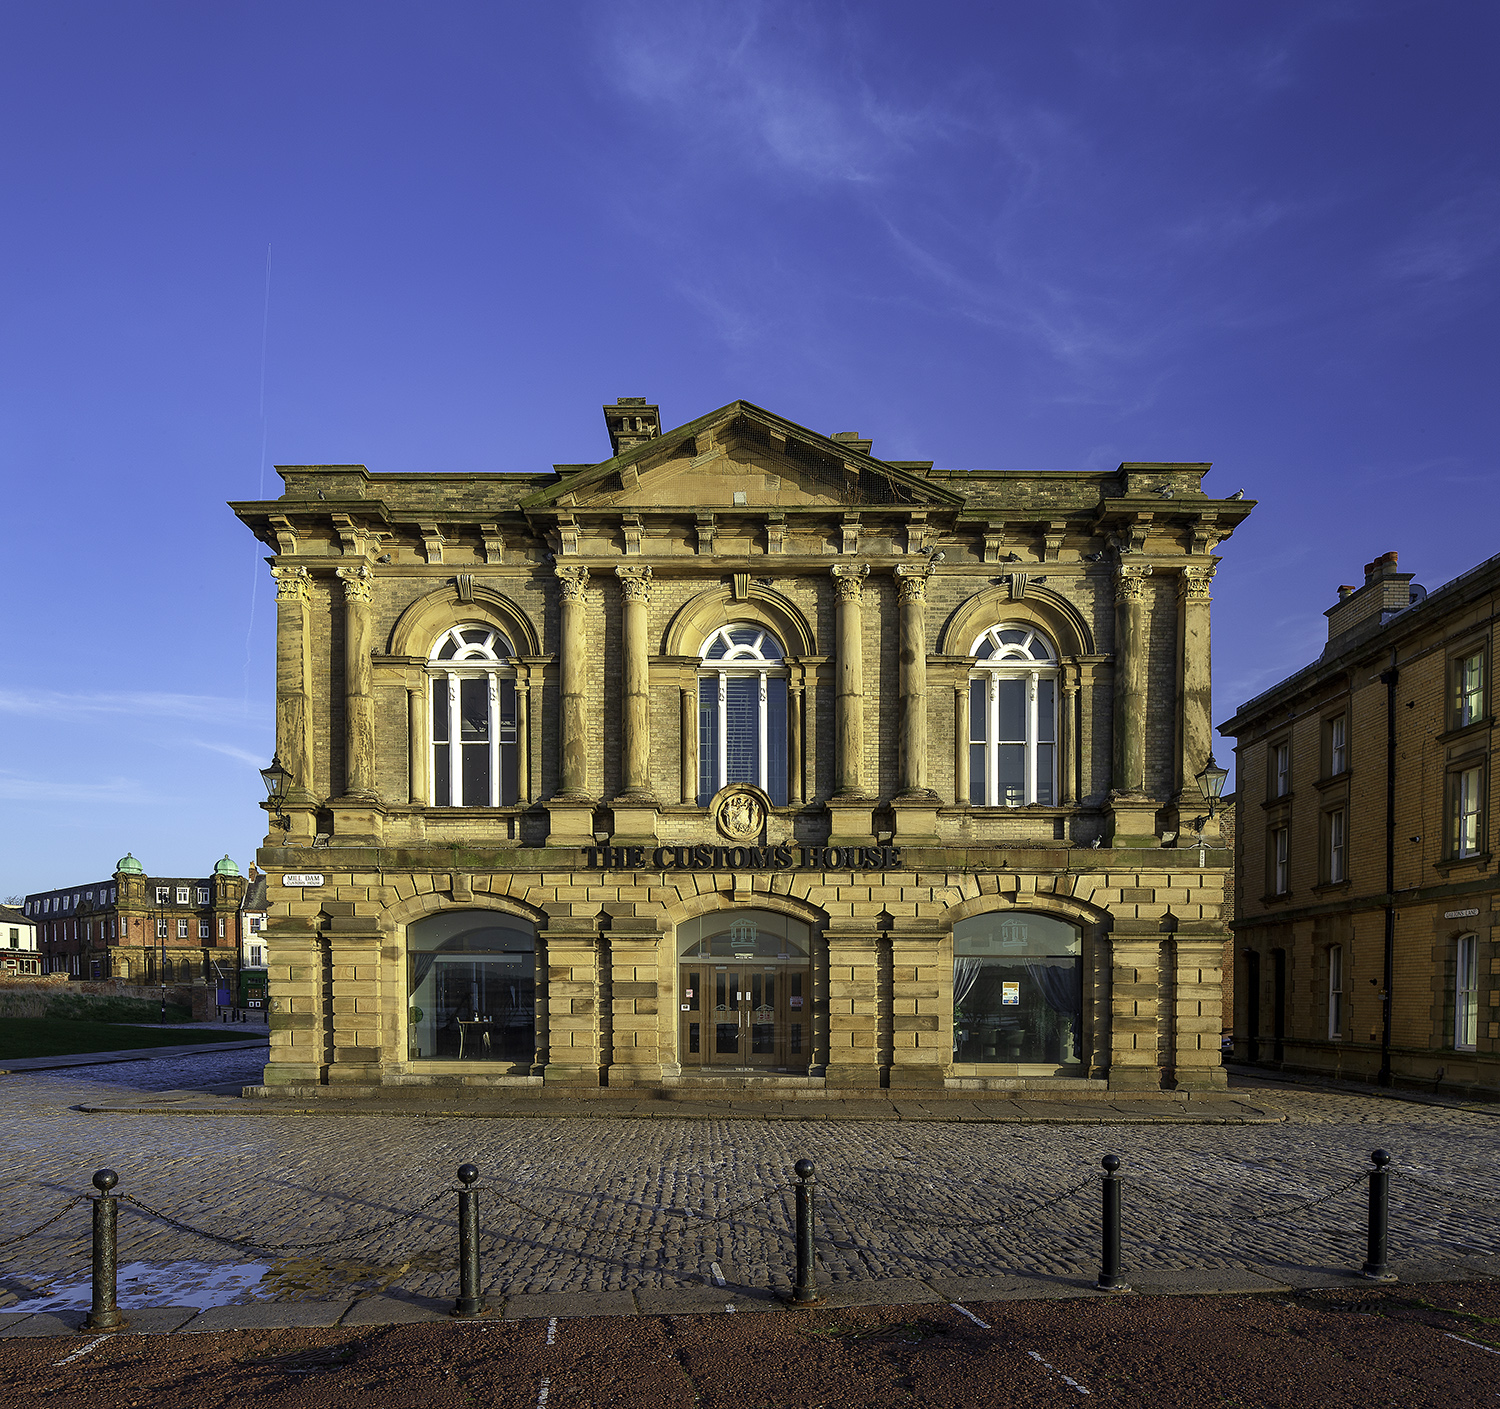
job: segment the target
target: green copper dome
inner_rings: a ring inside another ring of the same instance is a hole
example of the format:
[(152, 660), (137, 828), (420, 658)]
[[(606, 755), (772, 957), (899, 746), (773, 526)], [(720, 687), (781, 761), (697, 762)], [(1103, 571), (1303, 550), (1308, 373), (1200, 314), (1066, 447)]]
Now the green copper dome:
[(213, 867), (213, 875), (240, 875), (239, 869), (236, 863), (227, 854)]
[(145, 874), (140, 862), (134, 858), (132, 854), (128, 853), (125, 857), (118, 861), (115, 869), (117, 873), (132, 874)]

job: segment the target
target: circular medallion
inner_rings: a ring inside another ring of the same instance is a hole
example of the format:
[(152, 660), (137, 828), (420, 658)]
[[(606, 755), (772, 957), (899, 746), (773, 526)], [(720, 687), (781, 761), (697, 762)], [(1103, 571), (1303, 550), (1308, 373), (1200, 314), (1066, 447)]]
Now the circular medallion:
[(726, 790), (718, 801), (715, 820), (720, 832), (728, 838), (739, 841), (754, 841), (760, 837), (766, 818), (766, 810), (759, 796), (748, 788)]

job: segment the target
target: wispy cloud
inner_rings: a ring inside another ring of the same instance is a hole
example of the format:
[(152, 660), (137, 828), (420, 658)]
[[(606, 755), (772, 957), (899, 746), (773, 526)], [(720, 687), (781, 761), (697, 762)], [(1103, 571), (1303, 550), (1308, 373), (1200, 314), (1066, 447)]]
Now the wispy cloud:
[(199, 739), (190, 739), (182, 741), (192, 746), (220, 754), (258, 769), (267, 765), (268, 759), (264, 752), (258, 753), (230, 744)]
[(118, 716), (140, 719), (148, 718), (223, 722), (227, 720), (242, 721), (251, 716), (244, 701), (219, 697), (157, 692), (78, 693), (0, 688), (0, 713), (62, 718)]
[(1500, 187), (1490, 182), (1451, 197), (1420, 217), (1406, 234), (1385, 251), (1379, 261), (1379, 269), (1386, 279), (1404, 285), (1432, 289), (1442, 289), (1482, 274), (1494, 274), (1500, 247)]
[(70, 805), (85, 804), (126, 804), (131, 805), (158, 804), (170, 800), (151, 793), (137, 781), (121, 777), (108, 778), (90, 782), (69, 782), (25, 777), (10, 773), (0, 773), (0, 800), (38, 804)]

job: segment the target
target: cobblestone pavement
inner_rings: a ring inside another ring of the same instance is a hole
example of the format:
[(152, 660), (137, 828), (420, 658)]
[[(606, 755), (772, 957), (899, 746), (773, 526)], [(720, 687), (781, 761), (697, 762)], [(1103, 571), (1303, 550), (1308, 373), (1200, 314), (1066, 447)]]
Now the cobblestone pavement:
[(1126, 1271), (1287, 1265), (1350, 1268), (1363, 1258), (1365, 1156), (1377, 1146), (1391, 1151), (1401, 1171), (1392, 1186), (1392, 1258), (1417, 1260), (1500, 1254), (1500, 1177), (1494, 1157), (1500, 1120), (1486, 1113), (1351, 1093), (1253, 1085), (1256, 1103), (1287, 1112), (1288, 1123), (1265, 1126), (1027, 1126), (689, 1120), (197, 1117), (77, 1112), (72, 1106), (125, 1094), (217, 1085), (229, 1091), (258, 1078), (261, 1057), (254, 1050), (0, 1077), (0, 1115), (11, 1195), (0, 1219), (0, 1300), (26, 1300), (86, 1273), (88, 1209), (80, 1205), (43, 1232), (10, 1247), (2, 1244), (57, 1210), (104, 1164), (120, 1172), (120, 1192), (222, 1236), (329, 1245), (307, 1249), (239, 1247), (173, 1229), (128, 1207), (120, 1213), (120, 1263), (267, 1264), (254, 1295), (283, 1301), (398, 1290), (435, 1297), (454, 1293), (454, 1167), (470, 1159), (482, 1169), (486, 1285), (519, 1293), (678, 1286), (723, 1278), (731, 1285), (785, 1287), (790, 1280), (793, 1162), (807, 1156), (818, 1166), (820, 1278), (829, 1284), (874, 1278), (996, 1275), (1014, 1271), (1082, 1277), (1097, 1265), (1099, 1157), (1113, 1151), (1125, 1162)]

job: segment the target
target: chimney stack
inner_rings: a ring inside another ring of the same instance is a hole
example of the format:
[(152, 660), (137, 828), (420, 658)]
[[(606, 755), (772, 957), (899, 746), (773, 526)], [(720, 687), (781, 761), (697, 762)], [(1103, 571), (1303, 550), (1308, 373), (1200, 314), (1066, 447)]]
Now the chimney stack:
[(1413, 604), (1413, 595), (1410, 584), (1413, 574), (1398, 572), (1398, 553), (1393, 550), (1384, 553), (1365, 565), (1363, 585), (1357, 588), (1346, 584), (1338, 587), (1339, 602), (1325, 612), (1329, 622), (1329, 646), (1369, 623), (1383, 624)]
[(609, 433), (613, 456), (617, 456), (637, 445), (659, 436), (661, 432), (659, 407), (648, 403), (645, 397), (618, 397), (616, 403), (602, 407)]

